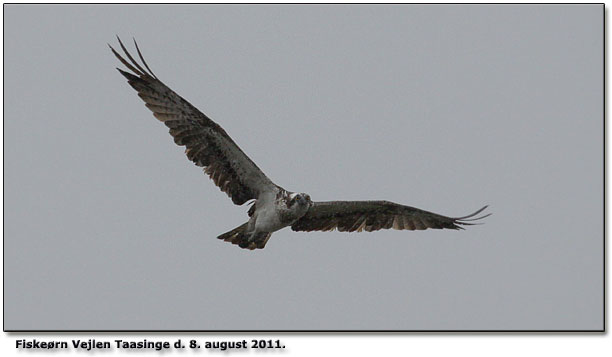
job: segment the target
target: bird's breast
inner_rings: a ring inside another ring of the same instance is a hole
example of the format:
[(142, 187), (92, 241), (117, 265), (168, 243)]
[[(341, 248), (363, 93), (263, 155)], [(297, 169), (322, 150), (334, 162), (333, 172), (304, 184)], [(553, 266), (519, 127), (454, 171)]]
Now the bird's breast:
[(273, 232), (278, 230), (284, 227), (284, 226), (281, 222), (280, 216), (278, 211), (272, 207), (265, 207), (257, 210), (255, 226), (256, 231), (261, 232)]

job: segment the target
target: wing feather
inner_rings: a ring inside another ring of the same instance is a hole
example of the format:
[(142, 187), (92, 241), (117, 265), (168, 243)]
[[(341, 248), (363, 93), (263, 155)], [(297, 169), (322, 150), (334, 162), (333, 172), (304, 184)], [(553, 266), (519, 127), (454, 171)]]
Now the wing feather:
[(461, 225), (471, 225), (479, 223), (468, 223), (479, 220), (491, 215), (487, 214), (477, 217), (487, 206), (467, 216), (455, 218), (445, 216), (423, 210), (386, 201), (333, 201), (329, 202), (315, 202), (306, 214), (291, 226), (293, 231), (327, 231), (335, 229), (342, 232), (365, 231), (371, 232), (382, 229), (411, 230), (438, 229), (463, 229)]
[(251, 199), (257, 199), (260, 193), (273, 189), (277, 187), (238, 146), (220, 126), (169, 88), (155, 76), (144, 59), (135, 41), (136, 50), (144, 68), (133, 58), (119, 39), (120, 46), (128, 60), (123, 57), (109, 45), (113, 53), (132, 73), (118, 69), (132, 87), (136, 90), (148, 109), (152, 111), (154, 116), (167, 126), (177, 145), (186, 146), (186, 156), (198, 166), (203, 166), (205, 171), (217, 186), (231, 198), (234, 203), (240, 205)]

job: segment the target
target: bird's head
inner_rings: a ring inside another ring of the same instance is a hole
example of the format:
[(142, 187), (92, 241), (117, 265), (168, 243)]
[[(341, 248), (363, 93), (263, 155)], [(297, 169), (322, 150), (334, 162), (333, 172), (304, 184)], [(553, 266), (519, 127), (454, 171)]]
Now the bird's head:
[(305, 193), (294, 193), (290, 195), (290, 199), (287, 205), (290, 209), (291, 208), (295, 205), (299, 208), (308, 208), (313, 204), (309, 195)]

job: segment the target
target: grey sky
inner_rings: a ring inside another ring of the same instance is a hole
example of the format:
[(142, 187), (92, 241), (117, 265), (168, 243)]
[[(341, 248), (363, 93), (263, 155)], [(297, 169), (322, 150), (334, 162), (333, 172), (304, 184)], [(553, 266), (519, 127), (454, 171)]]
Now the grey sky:
[[(4, 179), (5, 329), (140, 329), (222, 330), (233, 329), (483, 329), (602, 329), (603, 162), (602, 5), (526, 6), (302, 6), (5, 6)], [(493, 214), (484, 224), (461, 231), (382, 231), (374, 233), (295, 233), (288, 229), (275, 233), (264, 250), (250, 253), (214, 238), (246, 221), (246, 207), (235, 206), (184, 154), (115, 69), (120, 66), (105, 43), (116, 44), (115, 33), (129, 42), (134, 35), (149, 65), (161, 80), (220, 124), (273, 181), (289, 190), (307, 192), (316, 200), (385, 199), (452, 216), (465, 215), (488, 203)]]

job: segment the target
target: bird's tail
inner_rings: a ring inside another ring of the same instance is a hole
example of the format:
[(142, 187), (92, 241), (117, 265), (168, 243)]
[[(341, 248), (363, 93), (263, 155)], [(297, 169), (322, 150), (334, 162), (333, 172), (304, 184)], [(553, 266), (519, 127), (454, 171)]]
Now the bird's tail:
[(217, 237), (217, 238), (233, 244), (236, 244), (243, 248), (251, 250), (264, 248), (271, 235), (271, 233), (264, 232), (256, 233), (254, 237), (251, 238), (251, 234), (248, 234), (247, 231), (248, 222), (236, 228)]

